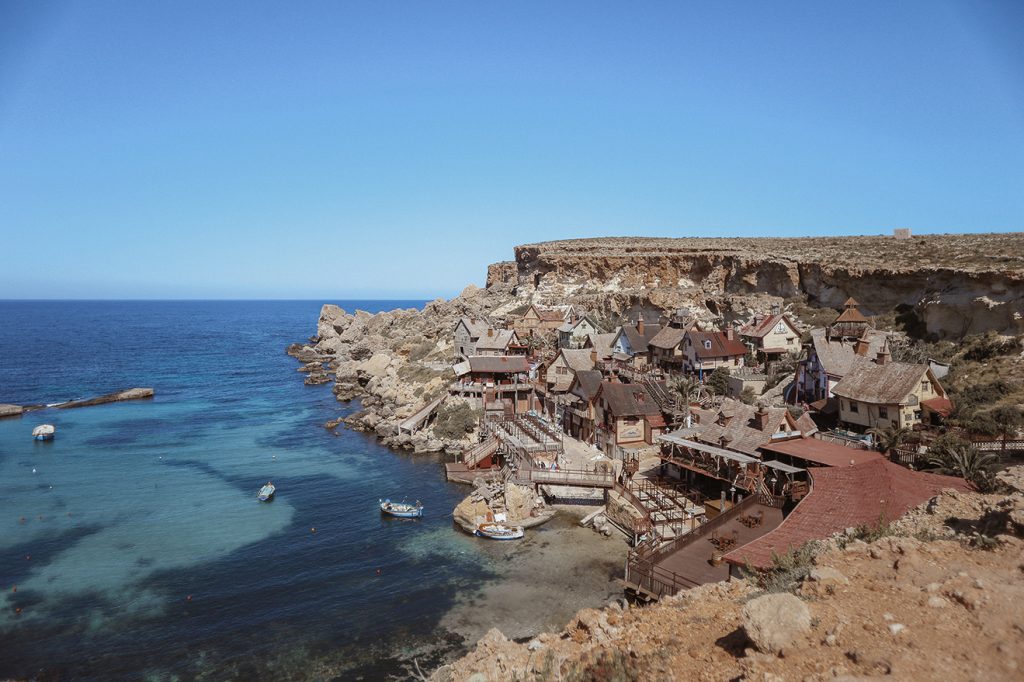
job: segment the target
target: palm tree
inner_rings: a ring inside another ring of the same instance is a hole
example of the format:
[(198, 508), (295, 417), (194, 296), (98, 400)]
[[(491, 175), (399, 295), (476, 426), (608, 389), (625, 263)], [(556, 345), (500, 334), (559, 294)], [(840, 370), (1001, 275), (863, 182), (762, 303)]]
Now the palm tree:
[(686, 411), (686, 425), (689, 426), (690, 408), (691, 403), (698, 395), (701, 385), (695, 378), (687, 376), (683, 376), (673, 384), (673, 389), (678, 396), (677, 405), (680, 401), (685, 407)]
[(868, 430), (868, 433), (872, 435), (880, 452), (887, 453), (903, 444), (912, 432), (910, 428), (892, 425), (884, 427), (875, 427)]
[(964, 441), (949, 441), (937, 443), (938, 447), (933, 447), (929, 453), (929, 462), (943, 473), (960, 476), (980, 490), (985, 490), (990, 480), (990, 468), (999, 460), (994, 454), (980, 451), (968, 442)]

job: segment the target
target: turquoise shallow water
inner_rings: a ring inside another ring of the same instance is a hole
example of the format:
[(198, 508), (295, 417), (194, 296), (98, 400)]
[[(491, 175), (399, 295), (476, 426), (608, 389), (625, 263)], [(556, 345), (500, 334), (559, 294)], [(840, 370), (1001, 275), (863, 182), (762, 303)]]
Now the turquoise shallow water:
[[(473, 590), (495, 572), (485, 548), (451, 528), (450, 511), (466, 491), (445, 483), (438, 458), (395, 454), (359, 433), (329, 434), (321, 424), (355, 407), (339, 406), (327, 386), (306, 387), (284, 347), (314, 331), (318, 302), (0, 302), (0, 402), (47, 403), (135, 386), (154, 386), (155, 400), (67, 410), (47, 410), (0, 422), (0, 677), (38, 675), (52, 679), (250, 679), (259, 675), (283, 679), (377, 678), (402, 670), (403, 660), (416, 653), (423, 663), (462, 644), (436, 627), (460, 591)], [(390, 521), (379, 517), (377, 498), (405, 494), (425, 502), (423, 521)], [(38, 444), (29, 437), (35, 424), (55, 423), (56, 441)], [(256, 490), (269, 479), (279, 487), (275, 501), (256, 503)], [(358, 302), (369, 311), (397, 307), (390, 302)]]

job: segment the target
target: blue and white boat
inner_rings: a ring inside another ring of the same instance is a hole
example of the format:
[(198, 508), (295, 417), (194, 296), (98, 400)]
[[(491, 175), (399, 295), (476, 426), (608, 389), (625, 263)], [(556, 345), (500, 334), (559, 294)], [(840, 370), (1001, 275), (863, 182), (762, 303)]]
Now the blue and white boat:
[(496, 540), (514, 540), (524, 538), (524, 529), (520, 526), (507, 526), (501, 523), (481, 523), (473, 533), (480, 537)]
[(418, 518), (422, 517), (423, 507), (418, 501), (414, 504), (410, 504), (405, 502), (393, 502), (388, 499), (379, 500), (381, 512), (386, 515), (402, 518)]
[(273, 497), (276, 491), (276, 487), (269, 480), (268, 483), (261, 488), (258, 493), (257, 498), (260, 502), (270, 501)]
[(55, 435), (55, 426), (48, 424), (43, 424), (34, 428), (32, 432), (33, 438), (38, 441), (46, 441), (53, 440)]

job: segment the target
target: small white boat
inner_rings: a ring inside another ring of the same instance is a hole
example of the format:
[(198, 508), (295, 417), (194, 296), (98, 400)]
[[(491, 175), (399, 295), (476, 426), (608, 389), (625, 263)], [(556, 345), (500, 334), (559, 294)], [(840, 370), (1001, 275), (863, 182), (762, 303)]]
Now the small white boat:
[(402, 518), (418, 518), (422, 517), (423, 507), (418, 501), (414, 504), (393, 502), (388, 499), (379, 500), (381, 512), (387, 515)]
[(38, 441), (44, 441), (53, 440), (55, 435), (55, 426), (48, 424), (43, 424), (34, 428), (32, 432), (33, 438)]
[(514, 540), (524, 538), (524, 529), (520, 526), (507, 526), (501, 523), (482, 523), (477, 528), (474, 534), (480, 537), (497, 540)]
[(270, 482), (269, 482), (261, 488), (258, 493), (257, 498), (260, 501), (268, 501), (272, 499), (276, 491), (276, 487)]

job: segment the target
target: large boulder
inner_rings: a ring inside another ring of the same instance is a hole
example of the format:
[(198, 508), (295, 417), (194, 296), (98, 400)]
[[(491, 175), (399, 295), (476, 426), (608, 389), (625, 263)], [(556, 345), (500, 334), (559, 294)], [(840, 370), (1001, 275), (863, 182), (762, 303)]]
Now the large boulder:
[(352, 318), (344, 310), (337, 306), (332, 304), (325, 304), (322, 308), (318, 322), (317, 329), (317, 335), (322, 339), (328, 339), (337, 337), (344, 332), (351, 322)]
[(385, 353), (375, 353), (368, 359), (362, 362), (358, 367), (358, 372), (367, 376), (377, 378), (384, 377), (391, 362), (391, 357)]
[(811, 630), (811, 614), (806, 604), (797, 597), (789, 593), (765, 595), (752, 600), (745, 605), (742, 612), (744, 631), (758, 649), (765, 653), (777, 654), (790, 647), (804, 634)]

